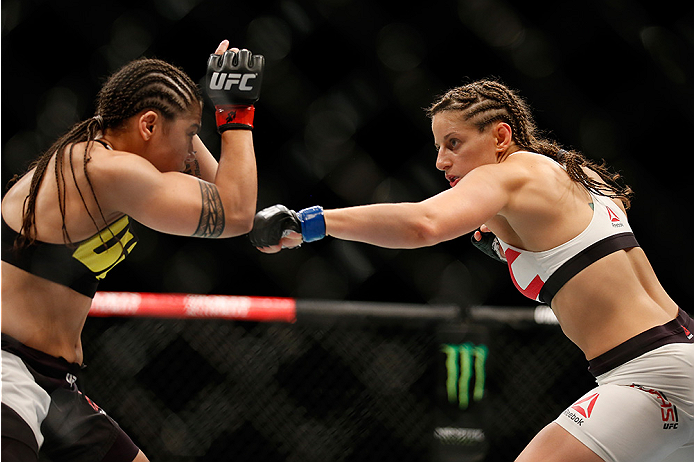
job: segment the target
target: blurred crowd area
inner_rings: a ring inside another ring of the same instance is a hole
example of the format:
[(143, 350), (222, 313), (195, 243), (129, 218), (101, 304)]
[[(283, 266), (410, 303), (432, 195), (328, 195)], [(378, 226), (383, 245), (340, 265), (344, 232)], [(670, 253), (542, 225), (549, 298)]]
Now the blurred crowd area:
[[(540, 126), (548, 135), (596, 160), (604, 159), (620, 171), (636, 193), (630, 217), (638, 238), (670, 293), (684, 305), (691, 298), (692, 248), (677, 242), (689, 233), (688, 168), (689, 146), (685, 141), (694, 124), (694, 16), (690, 5), (672, 1), (592, 0), (581, 2), (523, 2), (507, 0), (435, 0), (424, 3), (360, 0), (285, 0), (242, 2), (203, 0), (74, 1), (2, 0), (2, 180), (4, 184), (75, 122), (93, 116), (93, 99), (106, 76), (125, 63), (142, 55), (170, 60), (201, 82), (208, 56), (222, 39), (266, 56), (267, 66), (254, 131), (259, 172), (259, 209), (279, 202), (296, 209), (318, 204), (331, 208), (375, 202), (421, 200), (449, 187), (434, 166), (435, 152), (424, 108), (448, 88), (482, 77), (498, 77), (529, 100)], [(263, 255), (254, 250), (245, 237), (219, 241), (166, 236), (138, 226), (140, 242), (132, 257), (109, 274), (102, 290), (268, 295), (314, 298), (435, 303), (514, 305), (529, 303), (513, 290), (505, 269), (472, 249), (466, 237), (425, 249), (398, 251), (327, 239), (281, 255)], [(218, 152), (219, 140), (208, 104), (201, 136), (213, 152)]]

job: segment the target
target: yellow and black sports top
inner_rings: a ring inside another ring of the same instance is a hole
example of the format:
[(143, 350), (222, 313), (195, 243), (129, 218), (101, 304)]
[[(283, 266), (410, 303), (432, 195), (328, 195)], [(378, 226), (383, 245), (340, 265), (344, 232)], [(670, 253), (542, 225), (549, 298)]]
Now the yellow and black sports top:
[(18, 235), (2, 218), (1, 249), (1, 257), (3, 261), (35, 275), (66, 286), (93, 299), (100, 280), (104, 278), (108, 271), (125, 258), (137, 243), (137, 238), (134, 233), (128, 216), (124, 216), (88, 239), (69, 245), (48, 243), (37, 241), (21, 249), (16, 248), (14, 244)]

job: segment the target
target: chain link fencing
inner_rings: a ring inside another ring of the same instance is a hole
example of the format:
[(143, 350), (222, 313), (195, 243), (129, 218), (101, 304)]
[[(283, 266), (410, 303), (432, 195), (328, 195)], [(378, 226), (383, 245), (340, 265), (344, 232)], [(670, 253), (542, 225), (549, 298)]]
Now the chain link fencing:
[(117, 318), (88, 318), (83, 337), (87, 367), (80, 381), (82, 390), (122, 426), (151, 460), (300, 462), (323, 461), (512, 461), (532, 437), (593, 384), (580, 351), (567, 340), (556, 325), (540, 325), (530, 322), (416, 320), (412, 323), (385, 317), (377, 321), (363, 317), (321, 317), (317, 315), (292, 323), (189, 319)]

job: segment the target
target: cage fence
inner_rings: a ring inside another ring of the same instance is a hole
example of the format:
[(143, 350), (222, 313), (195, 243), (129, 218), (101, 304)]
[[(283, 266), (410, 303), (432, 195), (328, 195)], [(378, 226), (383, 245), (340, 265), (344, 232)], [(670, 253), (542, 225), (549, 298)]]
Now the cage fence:
[[(593, 385), (580, 351), (552, 324), (538, 324), (532, 309), (494, 308), (462, 311), (451, 307), (276, 299), (293, 314), (253, 320), (253, 314), (222, 316), (218, 305), (213, 319), (173, 317), (169, 314), (139, 316), (130, 309), (128, 317), (110, 312), (95, 313), (86, 323), (83, 338), (87, 367), (80, 378), (81, 389), (119, 423), (152, 461), (365, 461), (512, 461), (532, 436)], [(502, 322), (504, 311), (515, 314)]]

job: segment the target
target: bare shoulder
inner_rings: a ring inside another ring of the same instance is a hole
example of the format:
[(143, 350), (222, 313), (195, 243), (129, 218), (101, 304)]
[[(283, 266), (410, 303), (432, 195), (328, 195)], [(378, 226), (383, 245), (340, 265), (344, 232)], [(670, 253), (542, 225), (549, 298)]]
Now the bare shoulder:
[(18, 230), (21, 226), (22, 209), (25, 202), (25, 198), (28, 197), (31, 180), (31, 176), (28, 174), (22, 177), (10, 188), (2, 199), (2, 204), (1, 209), (2, 217), (11, 228)]
[(511, 193), (507, 210), (509, 216), (524, 217), (540, 217), (552, 213), (558, 203), (564, 203), (577, 194), (576, 185), (559, 163), (544, 155), (530, 152), (520, 151), (515, 153), (499, 164), (499, 170), (507, 180), (508, 188)]
[(571, 179), (560, 163), (544, 155), (528, 152), (519, 152), (510, 156), (501, 164), (508, 175), (513, 175), (518, 186), (510, 195), (509, 203), (501, 215), (505, 218), (506, 222), (493, 223), (494, 228), (489, 227), (502, 239), (510, 244), (527, 250), (538, 251), (546, 250), (569, 240), (586, 227), (592, 216), (592, 210), (586, 206), (587, 192)]
[(90, 148), (86, 170), (91, 187), (93, 188), (100, 205), (105, 211), (122, 212), (123, 201), (129, 197), (142, 195), (144, 186), (155, 187), (163, 182), (162, 174), (147, 160), (139, 155), (124, 151), (110, 150), (96, 143)]
[(151, 164), (145, 159), (139, 155), (129, 152), (108, 149), (98, 143), (93, 143), (89, 150), (89, 167), (93, 165), (105, 170), (117, 170), (130, 168), (133, 166)]
[(546, 169), (554, 171), (563, 169), (559, 163), (545, 155), (528, 151), (517, 151), (507, 157), (505, 161), (500, 164), (516, 169), (524, 167), (530, 169)]
[(536, 183), (542, 183), (561, 174), (563, 171), (560, 165), (551, 159), (543, 155), (524, 151), (519, 151), (509, 156), (503, 161), (497, 164), (485, 165), (474, 170), (479, 174), (493, 176), (496, 180), (506, 184), (507, 188), (516, 189)]
[(119, 182), (129, 179), (133, 179), (143, 174), (150, 175), (158, 173), (158, 171), (150, 162), (139, 155), (129, 152), (124, 151), (110, 150), (95, 142), (92, 148), (90, 148), (87, 168), (91, 179), (96, 182), (108, 187), (112, 187)]

